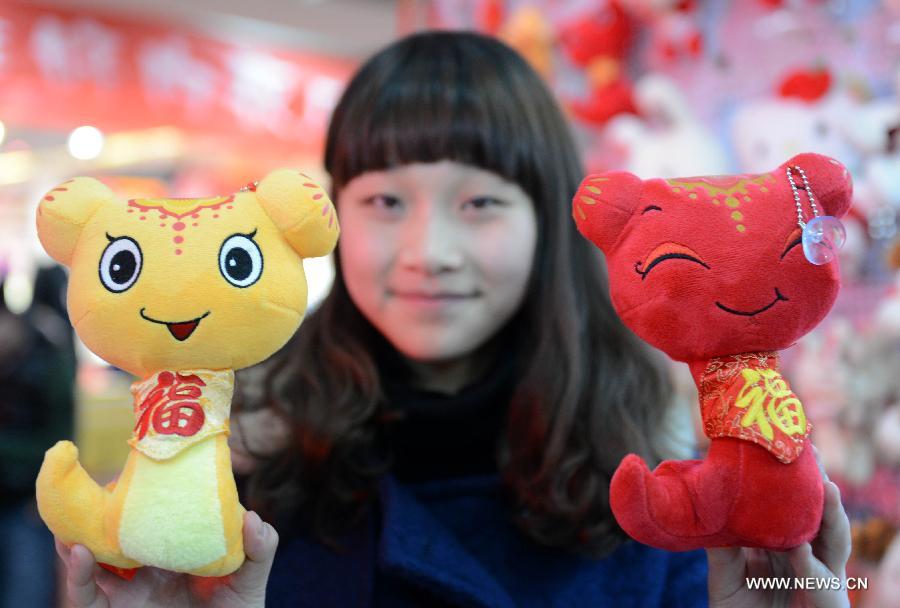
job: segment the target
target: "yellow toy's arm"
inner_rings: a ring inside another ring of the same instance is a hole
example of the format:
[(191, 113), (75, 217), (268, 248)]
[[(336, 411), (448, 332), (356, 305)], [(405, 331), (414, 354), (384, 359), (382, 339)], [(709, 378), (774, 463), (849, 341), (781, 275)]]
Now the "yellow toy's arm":
[(39, 238), (44, 248), (54, 259), (68, 267), (71, 263), (71, 257), (83, 228), (101, 205), (115, 198), (114, 193), (106, 186), (94, 178), (78, 177), (65, 182), (47, 193), (39, 203), (37, 214), (37, 229)]
[(283, 234), (294, 250), (303, 258), (326, 256), (334, 249), (339, 233), (339, 227), (335, 210), (327, 194), (323, 189), (305, 174), (293, 170), (281, 169), (272, 172), (258, 184), (256, 191), (259, 203)]

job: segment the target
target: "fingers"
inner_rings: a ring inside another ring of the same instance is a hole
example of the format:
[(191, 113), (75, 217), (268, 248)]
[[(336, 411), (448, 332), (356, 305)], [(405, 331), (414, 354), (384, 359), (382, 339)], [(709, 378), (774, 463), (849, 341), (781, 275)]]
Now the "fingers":
[[(824, 495), (824, 506), (821, 527), (812, 544), (805, 543), (789, 551), (788, 556), (796, 577), (822, 580), (824, 588), (807, 588), (803, 594), (796, 594), (805, 604), (821, 608), (845, 608), (849, 606), (849, 598), (844, 587), (846, 566), (851, 550), (850, 524), (840, 500), (840, 492), (836, 484), (828, 479), (817, 452), (813, 447), (823, 477)], [(840, 579), (840, 589), (835, 589), (823, 582), (835, 579)]]
[(54, 537), (56, 551), (58, 555), (63, 562), (67, 564), (70, 553), (70, 549), (67, 547), (59, 540)]
[(821, 474), (824, 482), (828, 483), (830, 479), (825, 469), (823, 461), (820, 456), (818, 449), (814, 445), (810, 443), (815, 459)]
[[(108, 599), (97, 584), (94, 573), (96, 566), (94, 558), (90, 551), (82, 545), (75, 545), (68, 549), (62, 547), (67, 553), (65, 559), (67, 566), (66, 580), (68, 601), (73, 608), (105, 608), (109, 606)], [(61, 544), (57, 540), (57, 550), (59, 553)]]
[(824, 564), (813, 555), (812, 547), (809, 543), (805, 543), (788, 551), (787, 555), (796, 577), (803, 578), (809, 577), (822, 578), (832, 578), (834, 575)]
[(746, 573), (746, 564), (741, 547), (723, 547), (719, 548), (706, 548), (708, 564), (708, 592), (710, 603), (722, 602), (741, 592), (744, 584)]
[[(788, 551), (788, 557), (793, 568), (795, 576), (802, 579), (809, 578), (821, 580), (824, 587), (830, 587), (823, 582), (829, 581), (836, 576), (829, 568), (813, 555), (812, 547), (808, 542)], [(842, 583), (840, 589), (822, 588), (807, 588), (800, 597), (806, 600), (802, 605), (810, 605), (816, 608), (849, 608), (849, 599)], [(843, 576), (840, 582), (843, 583)]]
[(825, 499), (822, 524), (818, 535), (814, 542), (815, 554), (835, 575), (843, 577), (848, 559), (851, 551), (851, 533), (849, 520), (842, 506), (839, 489), (834, 482), (826, 481), (824, 485)]
[(706, 548), (708, 563), (710, 570), (714, 569), (720, 572), (726, 573), (735, 573), (742, 574), (745, 568), (745, 564), (742, 555), (742, 549), (739, 547), (716, 547), (716, 548)]
[(845, 568), (850, 555), (851, 547), (850, 524), (840, 500), (840, 491), (836, 484), (829, 479), (818, 450), (814, 445), (810, 444), (823, 479), (824, 495), (824, 505), (822, 522), (820, 531), (813, 543), (814, 554), (836, 575), (843, 577)]
[(238, 594), (250, 605), (263, 606), (265, 601), (265, 592), (267, 580), (271, 569), (278, 543), (278, 534), (272, 526), (262, 521), (257, 514), (251, 511), (246, 513), (244, 517), (243, 534), (244, 548), (246, 555), (246, 560), (239, 570), (231, 577), (230, 586)]

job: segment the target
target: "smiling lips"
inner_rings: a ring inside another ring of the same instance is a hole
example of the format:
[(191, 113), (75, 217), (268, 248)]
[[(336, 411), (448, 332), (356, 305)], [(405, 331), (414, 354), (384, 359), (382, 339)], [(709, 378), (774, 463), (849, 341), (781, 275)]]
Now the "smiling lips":
[(788, 301), (788, 299), (775, 287), (775, 292), (776, 296), (774, 300), (767, 305), (755, 311), (741, 311), (727, 307), (717, 301), (715, 305), (726, 312), (737, 315), (746, 316), (754, 316), (763, 312), (764, 312), (774, 306), (778, 301)]
[(392, 295), (399, 298), (413, 300), (459, 300), (472, 298), (476, 294), (450, 293), (437, 293), (433, 294), (429, 293), (405, 292), (394, 292)]
[(140, 309), (140, 316), (144, 319), (150, 322), (166, 326), (172, 336), (180, 342), (188, 339), (199, 325), (200, 321), (210, 314), (210, 310), (199, 317), (189, 321), (169, 322), (157, 320), (145, 314), (145, 308)]

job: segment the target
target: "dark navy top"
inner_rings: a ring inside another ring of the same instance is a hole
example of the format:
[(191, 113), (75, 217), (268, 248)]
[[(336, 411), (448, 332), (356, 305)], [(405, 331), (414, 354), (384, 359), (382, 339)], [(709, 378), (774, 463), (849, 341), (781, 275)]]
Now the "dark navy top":
[(346, 539), (340, 554), (309, 538), (282, 538), (267, 589), (267, 606), (358, 607), (467, 606), (502, 608), (552, 607), (696, 607), (707, 606), (707, 565), (704, 551), (670, 553), (628, 541), (604, 559), (592, 559), (537, 545), (516, 529), (500, 496), (500, 486), (496, 477), (472, 477), (407, 486), (388, 476), (381, 485), (382, 509), (380, 515), (362, 525)]
[(515, 368), (501, 358), (486, 376), (456, 395), (448, 396), (412, 388), (400, 357), (386, 345), (377, 360), (387, 403), (398, 421), (387, 431), (394, 459), (390, 474), (383, 478), (367, 520), (346, 535), (338, 552), (306, 536), (282, 536), (267, 589), (267, 606), (355, 607), (460, 606), (503, 608), (555, 607), (701, 607), (707, 605), (707, 568), (705, 552), (670, 553), (628, 541), (604, 559), (593, 559), (542, 546), (528, 538), (513, 524), (509, 501), (504, 499), (496, 465), (495, 448), (505, 423), (505, 414), (515, 381)]

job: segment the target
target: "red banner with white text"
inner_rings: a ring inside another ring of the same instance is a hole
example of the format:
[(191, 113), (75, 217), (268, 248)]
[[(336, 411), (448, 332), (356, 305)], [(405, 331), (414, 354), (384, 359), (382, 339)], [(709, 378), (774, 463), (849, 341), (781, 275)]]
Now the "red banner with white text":
[(172, 125), (188, 130), (253, 139), (263, 138), (299, 149), (320, 146), (331, 110), (354, 66), (350, 61), (290, 51), (238, 45), (197, 34), (182, 26), (148, 23), (97, 13), (4, 2), (0, 9), (0, 119), (9, 124), (43, 128), (69, 129), (87, 123), (108, 131)]

